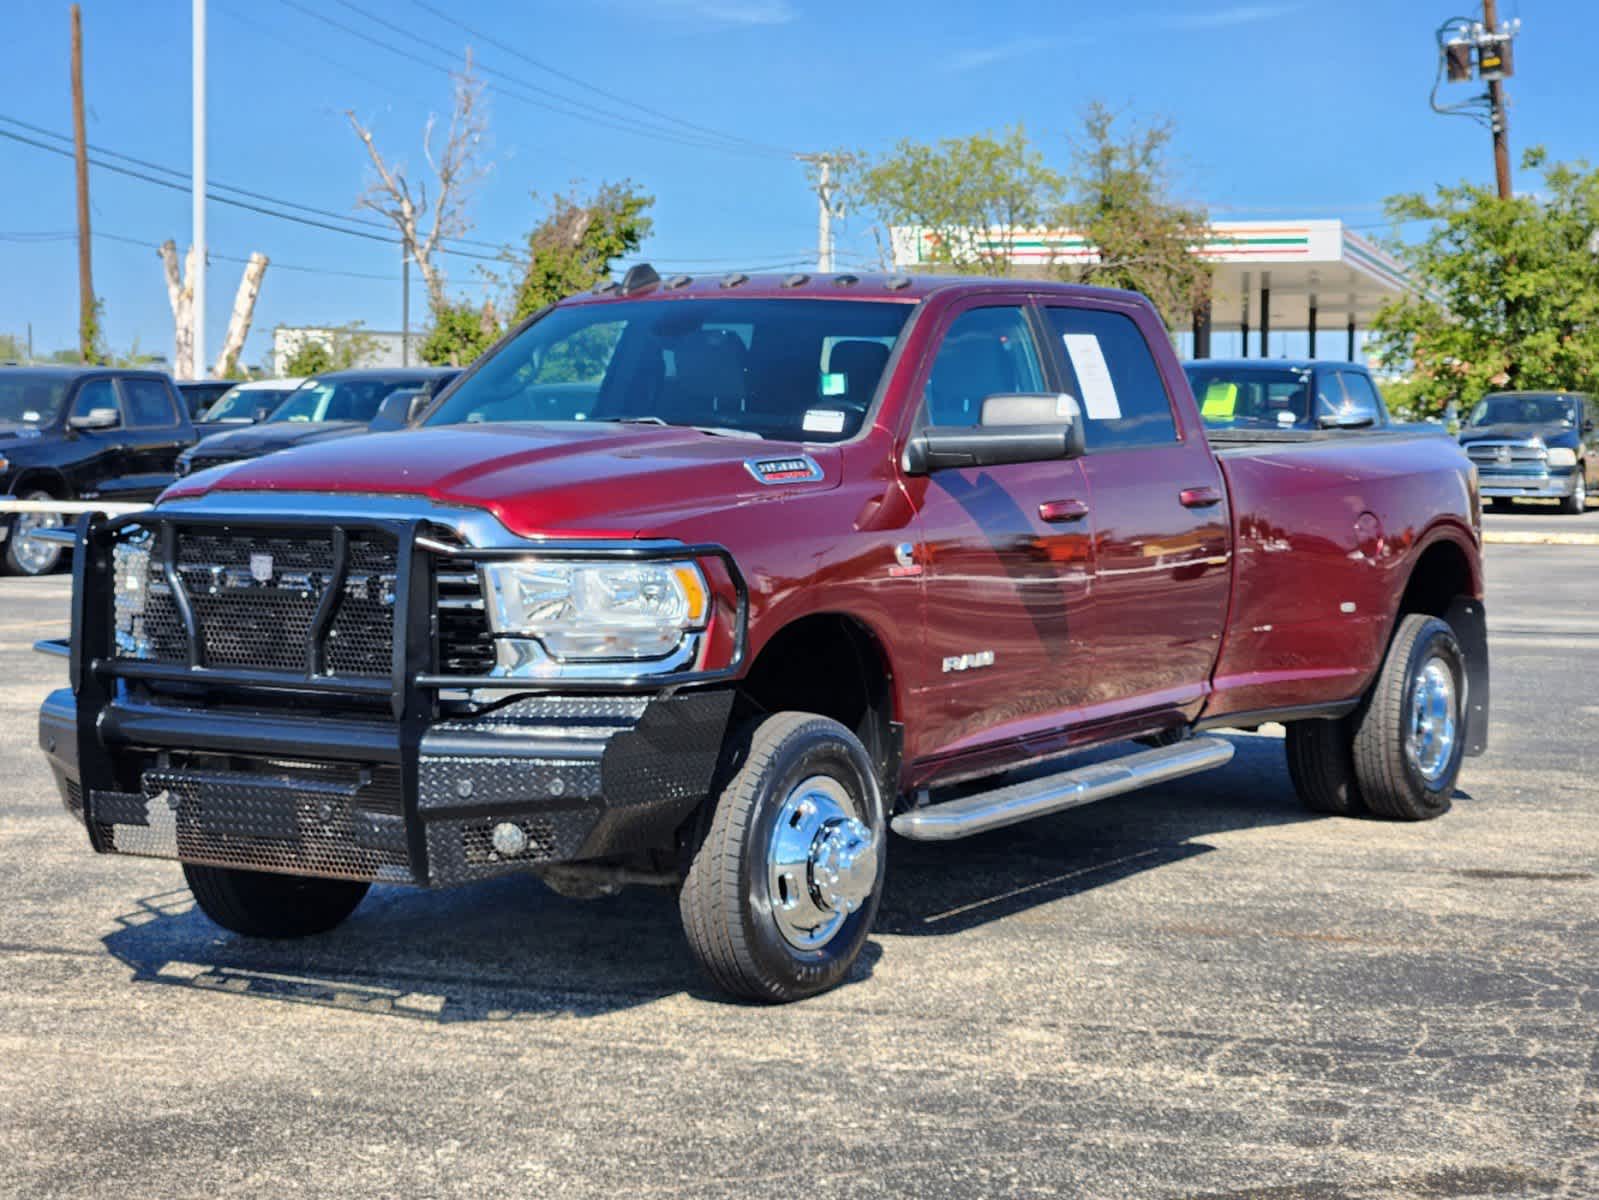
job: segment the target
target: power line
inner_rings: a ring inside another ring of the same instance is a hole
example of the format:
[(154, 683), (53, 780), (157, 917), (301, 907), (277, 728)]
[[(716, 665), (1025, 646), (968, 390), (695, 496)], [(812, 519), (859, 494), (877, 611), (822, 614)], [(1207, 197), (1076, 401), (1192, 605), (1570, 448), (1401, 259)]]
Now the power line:
[[(644, 124), (569, 98), (496, 69), (482, 67), (483, 72), (507, 79), (528, 91), (541, 92), (592, 110), (588, 113), (541, 100), (501, 84), (485, 83), (485, 87), (499, 95), (542, 109), (623, 132), (695, 148), (767, 155), (765, 151), (755, 152), (740, 146), (694, 139), (674, 130)], [(279, 0), (282, 4), (333, 28), (435, 71), (454, 76), (454, 69), (422, 56), (293, 0)], [(357, 7), (340, 0), (347, 7), (381, 26), (411, 39), (438, 53), (453, 57), (452, 51)]]
[(536, 68), (615, 102), (688, 129), (778, 155), (787, 156), (791, 151), (737, 135), (727, 133), (677, 117), (591, 83), (584, 79), (534, 58), (516, 46), (502, 41), (467, 24), (456, 17), (426, 0), (410, 0), (413, 5), (462, 30), (475, 39), (492, 46)]
[[(276, 210), (208, 190), (207, 198), (215, 202), (302, 225), (394, 246), (402, 245), (400, 239), (334, 225), (327, 222)], [(191, 190), (188, 185), (91, 157), (88, 162), (99, 168), (178, 192), (187, 193)], [(507, 252), (497, 255), (485, 254), (439, 246), (437, 252), (457, 257), (512, 266), (527, 265), (528, 260), (519, 258)], [(72, 152), (8, 130), (0, 129), (0, 137), (35, 147), (63, 157), (73, 158)]]
[[(212, 180), (208, 184), (208, 188), (214, 188), (281, 207), (290, 208), (335, 220), (368, 227), (386, 229), (393, 228), (389, 223), (372, 218), (337, 212)], [(191, 179), (189, 172), (127, 154), (99, 145), (89, 144), (88, 149), (98, 154), (168, 175), (188, 185)], [(58, 141), (71, 142), (70, 137), (20, 119), (0, 114), (0, 121)], [(457, 237), (446, 240), (462, 244), (498, 249), (500, 244), (476, 239)]]

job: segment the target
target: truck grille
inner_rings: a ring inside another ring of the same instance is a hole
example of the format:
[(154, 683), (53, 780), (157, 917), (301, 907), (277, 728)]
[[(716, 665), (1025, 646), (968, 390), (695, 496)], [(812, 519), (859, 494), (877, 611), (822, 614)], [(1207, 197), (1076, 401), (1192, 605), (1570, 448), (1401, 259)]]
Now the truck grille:
[(1466, 447), (1467, 458), (1482, 471), (1512, 471), (1523, 473), (1544, 471), (1548, 456), (1547, 448), (1542, 443), (1526, 440), (1492, 439), (1468, 443)]
[[(344, 579), (316, 653), (311, 645), (324, 597), (335, 575), (333, 531), (244, 531), (177, 527), (175, 573), (194, 615), (206, 668), (379, 679), (392, 674), (398, 589), (398, 547), (390, 536), (371, 532), (352, 533), (347, 540)], [(136, 528), (114, 547), (116, 656), (174, 665), (188, 664), (188, 644), (180, 609), (150, 531)], [(479, 675), (490, 673), (496, 661), (478, 574), (468, 565), (448, 564), (435, 573), (432, 598), (437, 625), (437, 663), (417, 666), (452, 674)]]
[[(335, 573), (332, 532), (272, 533), (178, 529), (175, 560), (177, 579), (193, 610), (205, 666), (215, 669), (242, 669), (305, 675), (310, 668), (312, 634), (323, 599)], [(398, 550), (392, 540), (361, 533), (349, 538), (345, 576), (321, 653), (323, 674), (382, 677), (392, 672)], [(118, 572), (142, 571), (144, 587), (143, 638), (119, 639), (119, 655), (169, 663), (187, 662), (187, 642), (177, 599), (147, 532), (118, 546)]]

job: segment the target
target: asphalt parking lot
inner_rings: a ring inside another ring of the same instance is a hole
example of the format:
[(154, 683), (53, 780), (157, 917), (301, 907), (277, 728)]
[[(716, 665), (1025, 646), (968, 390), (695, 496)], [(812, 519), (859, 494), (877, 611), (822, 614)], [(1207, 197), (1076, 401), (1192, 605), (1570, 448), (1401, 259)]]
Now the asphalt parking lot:
[(1292, 799), (1274, 731), (1237, 735), (1238, 756), (1227, 770), (966, 842), (893, 845), (883, 918), (858, 979), (834, 994), (780, 1010), (722, 1003), (693, 974), (670, 904), (644, 891), (586, 904), (559, 899), (531, 880), (432, 894), (381, 887), (339, 931), (292, 945), (225, 936), (193, 911), (174, 864), (93, 856), (60, 806), (34, 741), (37, 702), (65, 677), (61, 662), (29, 653), (32, 639), (65, 631), (67, 580), (0, 580), (0, 1196), (174, 1196), (309, 1193), (345, 1196), (1009, 1196), (1348, 1198), (1599, 1195), (1599, 547), (1490, 547), (1495, 697), (1492, 752), (1468, 763), (1454, 813), (1421, 827), (1306, 816)]

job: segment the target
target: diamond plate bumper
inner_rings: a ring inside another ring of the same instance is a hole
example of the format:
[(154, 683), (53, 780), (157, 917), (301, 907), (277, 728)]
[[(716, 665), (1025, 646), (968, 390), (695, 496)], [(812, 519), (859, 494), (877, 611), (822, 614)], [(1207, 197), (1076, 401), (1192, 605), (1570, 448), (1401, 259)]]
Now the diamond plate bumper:
[[(588, 861), (670, 846), (676, 831), (710, 791), (734, 696), (727, 688), (656, 696), (540, 696), (517, 700), (479, 716), (436, 721), (411, 740), (383, 720), (356, 720), (326, 712), (248, 711), (119, 698), (109, 701), (86, 734), (70, 688), (50, 694), (40, 712), (39, 737), (68, 811), (84, 824), (96, 850), (278, 872), (444, 886), (561, 862)], [(493, 849), (491, 830), (502, 822), (516, 823), (526, 836), (525, 848), (510, 858)]]

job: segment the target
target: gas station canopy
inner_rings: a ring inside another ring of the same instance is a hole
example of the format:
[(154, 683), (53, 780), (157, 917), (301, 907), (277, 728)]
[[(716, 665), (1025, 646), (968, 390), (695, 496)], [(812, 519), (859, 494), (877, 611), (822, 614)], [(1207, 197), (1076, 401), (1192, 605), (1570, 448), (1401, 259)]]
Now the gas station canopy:
[[(1195, 356), (1208, 356), (1211, 329), (1241, 330), (1246, 348), (1252, 328), (1260, 330), (1262, 348), (1272, 330), (1307, 331), (1314, 357), (1318, 330), (1341, 329), (1347, 334), (1347, 357), (1354, 358), (1355, 331), (1368, 325), (1382, 304), (1417, 289), (1395, 259), (1336, 219), (1292, 221), (1238, 221), (1213, 223), (1197, 253), (1213, 265), (1213, 293), (1209, 313), (1195, 314)], [(1070, 230), (994, 231), (974, 236), (974, 251), (1005, 254), (1019, 277), (1057, 277), (1060, 268), (1097, 261), (1097, 252), (1082, 234)], [(937, 233), (926, 229), (894, 228), (892, 238), (896, 268), (905, 271), (938, 271)]]

